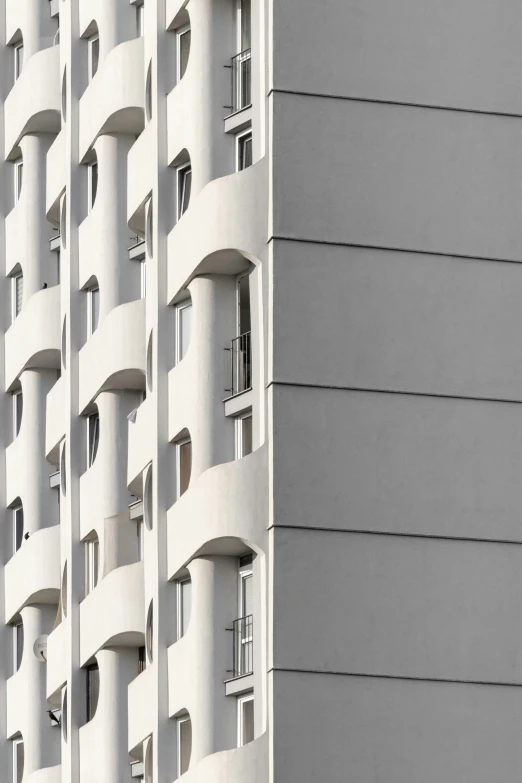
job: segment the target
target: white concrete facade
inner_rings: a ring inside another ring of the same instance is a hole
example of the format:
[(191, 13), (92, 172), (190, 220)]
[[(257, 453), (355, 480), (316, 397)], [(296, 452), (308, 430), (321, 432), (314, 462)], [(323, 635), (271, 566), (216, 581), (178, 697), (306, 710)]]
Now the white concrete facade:
[(1, 783), (172, 783), (181, 777), (189, 783), (417, 783), (514, 781), (520, 779), (522, 563), (519, 478), (522, 468), (520, 331), (522, 282), (520, 136), (522, 51), (521, 14), (517, 1), (454, 0), (450, 5), (414, 0), (0, 0), (0, 220), (2, 321), (0, 359), (0, 777)]

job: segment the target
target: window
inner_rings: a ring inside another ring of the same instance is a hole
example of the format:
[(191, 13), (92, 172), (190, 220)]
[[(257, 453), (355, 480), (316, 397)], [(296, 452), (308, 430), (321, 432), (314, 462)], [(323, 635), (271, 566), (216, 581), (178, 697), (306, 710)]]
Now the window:
[(191, 439), (187, 439), (177, 443), (177, 492), (178, 498), (185, 493), (189, 486), (191, 473)]
[(24, 772), (24, 744), (22, 738), (13, 740), (13, 779), (14, 783), (22, 783)]
[(192, 743), (192, 733), (191, 720), (189, 716), (184, 716), (177, 719), (177, 727), (178, 773), (178, 777), (184, 774), (189, 769)]
[(93, 208), (95, 201), (97, 192), (98, 182), (98, 164), (96, 160), (88, 165), (88, 202), (89, 212)]
[(239, 459), (252, 453), (252, 412), (249, 411), (236, 419), (236, 458)]
[(140, 262), (140, 297), (143, 298), (146, 296), (146, 261), (144, 257)]
[(13, 531), (14, 553), (16, 553), (21, 547), (23, 539), (24, 523), (24, 516), (23, 507), (21, 504), (12, 508), (13, 518)]
[(143, 518), (137, 519), (137, 562), (143, 561), (143, 543), (144, 529)]
[(22, 310), (23, 300), (23, 275), (21, 271), (12, 277), (12, 322), (16, 319)]
[(191, 192), (191, 181), (192, 179), (191, 164), (186, 164), (177, 170), (178, 194), (178, 220), (186, 211), (189, 204)]
[(136, 20), (137, 36), (141, 38), (144, 34), (144, 27), (145, 19), (144, 8), (144, 4), (142, 4), (136, 7)]
[(85, 594), (86, 596), (97, 586), (99, 575), (99, 540), (97, 536), (94, 536), (90, 539), (86, 540), (84, 544), (85, 552)]
[(91, 467), (96, 457), (99, 443), (99, 426), (100, 422), (98, 413), (96, 412), (87, 417), (87, 423), (87, 466)]
[(177, 81), (179, 82), (184, 75), (187, 67), (190, 49), (191, 39), (191, 31), (190, 24), (179, 29), (176, 34), (177, 44)]
[(244, 170), (252, 165), (252, 131), (250, 130), (241, 134), (236, 137), (236, 149), (237, 171)]
[(98, 69), (99, 61), (99, 35), (95, 34), (88, 39), (88, 71), (89, 81), (93, 79)]
[(237, 701), (238, 727), (238, 748), (254, 740), (254, 696), (252, 693), (241, 697)]
[(145, 646), (141, 646), (138, 650), (138, 673), (142, 673), (146, 667), (146, 651)]
[(13, 657), (14, 671), (17, 672), (20, 668), (23, 656), (24, 642), (24, 631), (23, 624), (21, 621), (13, 627)]
[(239, 52), (244, 52), (251, 48), (251, 0), (237, 0), (237, 43)]
[(20, 42), (14, 46), (14, 76), (15, 82), (21, 74), (23, 66), (24, 54), (24, 47), (23, 42)]
[(191, 598), (191, 578), (177, 582), (177, 631), (178, 639), (185, 635), (190, 620), (191, 606), (192, 599)]
[(15, 203), (18, 203), (21, 194), (23, 181), (23, 159), (19, 158), (14, 165), (14, 170), (15, 180), (14, 185), (15, 199)]
[(15, 391), (12, 396), (13, 400), (13, 428), (14, 436), (15, 438), (19, 435), (22, 420), (23, 406), (23, 395), (21, 390)]
[(192, 328), (192, 303), (188, 301), (179, 305), (176, 309), (176, 363), (180, 362), (186, 354), (189, 346)]
[(87, 722), (91, 721), (95, 715), (98, 703), (100, 682), (99, 679), (99, 671), (98, 664), (93, 664), (86, 669), (86, 686), (87, 708)]
[(238, 584), (238, 619), (235, 624), (235, 640), (234, 667), (235, 677), (251, 673), (253, 669), (253, 580), (252, 555), (243, 557), (239, 559)]
[(87, 292), (88, 301), (87, 322), (87, 328), (88, 336), (91, 336), (97, 329), (99, 321), (100, 297), (100, 293), (98, 285), (93, 285)]
[(146, 651), (148, 659), (151, 663), (153, 660), (153, 642), (154, 638), (153, 627), (153, 603), (151, 599), (148, 610), (147, 614), (146, 627), (145, 639), (146, 645)]

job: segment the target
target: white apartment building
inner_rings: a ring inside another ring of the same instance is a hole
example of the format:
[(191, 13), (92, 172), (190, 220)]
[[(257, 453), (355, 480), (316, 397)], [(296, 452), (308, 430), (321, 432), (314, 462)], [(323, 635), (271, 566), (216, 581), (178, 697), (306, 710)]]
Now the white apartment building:
[(520, 476), (522, 472), (522, 174), (522, 7), (518, 0), (316, 0), (0, 0), (0, 244), (2, 248), (0, 366), (0, 783), (172, 783), (181, 777), (189, 783), (514, 783), (522, 773), (522, 541)]

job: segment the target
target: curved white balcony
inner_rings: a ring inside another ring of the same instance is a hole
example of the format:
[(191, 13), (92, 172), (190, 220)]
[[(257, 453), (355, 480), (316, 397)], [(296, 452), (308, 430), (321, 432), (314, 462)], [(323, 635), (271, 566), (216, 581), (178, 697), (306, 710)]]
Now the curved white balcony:
[(267, 551), (266, 538), (266, 527), (268, 516), (268, 452), (266, 444), (248, 456), (236, 461), (215, 466), (202, 474), (167, 512), (168, 546), (168, 578), (172, 579), (193, 556), (214, 553), (213, 541), (222, 538), (238, 538), (261, 551)]
[(5, 0), (5, 41), (11, 41), (18, 30), (22, 33), (24, 45), (24, 56), (26, 61), (36, 52), (52, 45), (56, 34), (56, 25), (49, 12), (48, 3), (43, 3), (39, 0)]
[(24, 369), (37, 368), (60, 368), (60, 286), (54, 287), (39, 291), (32, 296), (23, 307), (22, 311), (5, 335), (5, 358), (6, 384), (8, 388)]
[(183, 783), (207, 783), (207, 781), (218, 781), (225, 783), (243, 783), (247, 781), (269, 781), (269, 759), (268, 734), (266, 733), (255, 740), (241, 747), (215, 753), (206, 757), (193, 768), (189, 769), (183, 776)]
[(46, 695), (48, 700), (52, 703), (58, 705), (60, 704), (60, 690), (67, 681), (68, 677), (69, 656), (70, 652), (69, 647), (69, 627), (67, 621), (62, 620), (54, 629), (48, 637), (47, 644), (47, 659), (46, 670), (47, 680)]
[(135, 215), (142, 210), (144, 203), (152, 191), (157, 166), (155, 154), (156, 146), (156, 133), (154, 124), (149, 123), (134, 144), (129, 152), (128, 159), (127, 211), (129, 224), (133, 227)]
[(19, 78), (5, 101), (5, 149), (10, 154), (19, 143), (20, 139), (28, 133), (59, 133), (61, 124), (60, 105), (60, 51), (58, 46), (45, 49), (34, 54), (26, 63)]
[[(265, 248), (268, 231), (268, 171), (266, 157), (259, 162), (243, 171), (212, 181), (192, 200), (188, 210), (170, 233), (168, 239), (168, 251), (170, 259), (176, 259), (176, 263), (169, 264), (168, 299), (171, 303), (179, 292), (195, 274), (204, 274), (207, 270), (214, 273), (233, 274), (243, 271), (237, 265), (237, 252), (229, 252), (225, 249), (236, 250), (252, 260), (259, 258)], [(205, 259), (215, 253), (210, 269), (205, 266)], [(202, 224), (206, 230), (201, 231)]]
[(145, 299), (140, 299), (119, 306), (110, 311), (94, 333), (84, 345), (79, 354), (80, 411), (84, 409), (101, 391), (121, 389), (142, 389), (144, 384), (145, 368)]
[(59, 205), (60, 199), (65, 190), (66, 184), (66, 140), (65, 133), (62, 129), (47, 152), (46, 181), (46, 214), (55, 224), (59, 224)]
[(25, 779), (26, 783), (62, 783), (62, 770), (61, 765), (56, 765), (58, 766), (49, 767), (38, 770), (31, 774)]
[(145, 629), (144, 588), (143, 561), (129, 565), (120, 567), (110, 572), (80, 604), (80, 648), (81, 664), (84, 665), (97, 651), (106, 646), (139, 646), (143, 644)]
[(84, 156), (99, 134), (104, 133), (128, 133), (138, 135), (144, 128), (144, 42), (142, 37), (118, 45), (109, 53), (80, 100), (80, 159)]
[(51, 389), (46, 398), (46, 447), (45, 445), (46, 458), (53, 464), (58, 465), (59, 454), (58, 456), (60, 442), (65, 437), (66, 423), (66, 395), (65, 380), (62, 375), (57, 381)]
[(21, 547), (12, 557), (5, 566), (5, 610), (6, 618), (11, 619), (26, 605), (34, 603), (43, 604), (58, 604), (60, 585), (60, 525), (41, 529), (24, 541)]
[(154, 730), (157, 718), (155, 706), (155, 699), (151, 698), (154, 691), (157, 674), (154, 665), (150, 665), (130, 683), (128, 690), (128, 746), (129, 752), (137, 748)]
[(148, 397), (137, 409), (135, 422), (129, 421), (128, 430), (128, 465), (127, 469), (128, 485), (132, 492), (136, 479), (141, 479), (141, 475), (146, 466), (152, 461), (154, 451), (155, 439), (154, 434), (155, 430), (154, 419), (155, 409), (152, 402), (152, 398)]
[[(42, 230), (40, 225), (35, 225), (33, 208), (35, 198), (39, 198), (33, 188), (22, 188), (20, 199), (6, 217), (5, 222), (6, 256), (6, 274), (11, 274), (16, 266), (20, 265), (25, 272), (32, 266), (34, 275), (34, 267), (40, 262), (45, 262), (50, 253), (48, 247), (43, 247), (39, 258), (35, 254), (35, 249), (52, 238), (53, 234), (52, 226), (46, 221), (39, 221), (46, 224)], [(43, 177), (45, 169), (42, 165), (41, 173)]]

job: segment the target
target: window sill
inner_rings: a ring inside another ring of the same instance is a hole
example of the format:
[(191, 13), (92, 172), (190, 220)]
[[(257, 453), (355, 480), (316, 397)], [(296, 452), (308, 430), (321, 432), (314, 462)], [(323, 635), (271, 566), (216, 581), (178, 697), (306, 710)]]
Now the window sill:
[(225, 417), (235, 417), (244, 412), (252, 408), (253, 398), (253, 391), (252, 388), (235, 395), (224, 400), (225, 412)]
[(247, 692), (253, 691), (254, 685), (254, 676), (252, 672), (250, 674), (241, 676), (230, 680), (225, 681), (225, 696), (237, 696)]
[(251, 127), (252, 123), (252, 107), (251, 105), (226, 117), (224, 121), (224, 133), (236, 133), (246, 128)]

